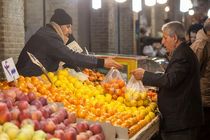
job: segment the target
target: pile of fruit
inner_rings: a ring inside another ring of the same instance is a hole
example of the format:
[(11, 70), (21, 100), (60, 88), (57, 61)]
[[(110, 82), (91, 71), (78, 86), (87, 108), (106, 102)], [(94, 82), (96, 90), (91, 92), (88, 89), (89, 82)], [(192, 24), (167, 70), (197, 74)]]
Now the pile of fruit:
[(94, 85), (100, 85), (100, 84), (104, 79), (104, 74), (103, 74), (99, 72), (97, 72), (87, 68), (86, 67), (83, 71), (84, 74), (88, 75), (89, 82), (90, 81), (94, 83)]
[[(23, 92), (28, 94), (27, 96), (31, 95), (31, 92), (35, 94), (38, 99), (43, 97), (52, 102), (61, 102), (64, 106), (69, 112), (74, 112), (77, 118), (82, 118), (88, 120), (98, 121), (103, 122), (109, 122), (115, 126), (125, 127), (129, 129), (129, 135), (131, 136), (141, 129), (141, 128), (147, 124), (155, 117), (156, 103), (152, 101), (146, 92), (141, 94), (140, 96), (125, 94), (126, 89), (125, 81), (115, 79), (106, 84), (94, 86), (93, 84), (89, 84), (81, 82), (76, 78), (71, 75), (69, 75), (68, 71), (64, 69), (65, 70), (60, 70), (56, 73), (49, 72), (48, 75), (53, 83), (52, 85), (47, 79), (45, 75), (38, 77), (25, 77), (21, 76), (16, 82), (12, 83), (0, 83), (0, 89), (7, 89), (12, 86), (17, 87)], [(109, 93), (110, 89), (114, 89), (114, 92)], [(129, 99), (134, 99), (138, 102), (134, 102)], [(120, 89), (120, 94), (118, 93)]]
[(68, 112), (65, 108), (56, 103), (48, 103), (47, 99), (43, 97), (37, 97), (34, 93), (30, 93), (26, 94), (21, 91), (17, 88), (11, 88), (6, 90), (2, 90), (0, 93), (0, 122), (1, 128), (0, 139), (3, 140), (3, 138), (7, 140), (7, 136), (11, 140), (46, 140), (44, 139), (51, 140), (55, 140), (55, 138), (63, 140), (86, 140), (91, 139), (95, 140), (96, 138), (105, 139), (101, 125), (97, 124), (89, 124), (85, 122), (76, 123), (76, 117), (75, 113)]
[(114, 78), (116, 79), (113, 79), (107, 82), (105, 82), (101, 85), (104, 87), (106, 93), (108, 93), (112, 95), (112, 98), (116, 100), (118, 97), (124, 97), (125, 92), (126, 88), (126, 85), (124, 81), (120, 79)]

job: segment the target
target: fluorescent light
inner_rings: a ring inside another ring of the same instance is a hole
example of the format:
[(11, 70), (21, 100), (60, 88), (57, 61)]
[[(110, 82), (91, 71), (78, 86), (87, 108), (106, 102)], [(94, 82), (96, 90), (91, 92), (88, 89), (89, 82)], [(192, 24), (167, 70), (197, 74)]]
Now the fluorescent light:
[(132, 9), (133, 11), (138, 13), (139, 12), (142, 10), (142, 0), (133, 0), (132, 3)]
[(192, 16), (193, 14), (194, 16), (194, 12), (195, 13), (193, 9), (190, 9), (188, 12), (188, 14)]
[(93, 9), (97, 9), (101, 8), (101, 0), (92, 0), (92, 7)]
[(209, 19), (210, 17), (210, 8), (208, 11), (207, 17), (208, 16)]
[(169, 12), (170, 11), (170, 7), (168, 6), (166, 6), (164, 10), (166, 11), (164, 12)]
[(164, 4), (168, 1), (166, 0), (157, 0), (157, 3), (162, 4)]
[(189, 9), (193, 7), (192, 2), (191, 0), (180, 0), (180, 11), (183, 12), (187, 12)]
[(145, 0), (145, 5), (148, 6), (154, 6), (156, 4), (156, 0)]
[(122, 3), (126, 1), (127, 0), (114, 0), (117, 2)]

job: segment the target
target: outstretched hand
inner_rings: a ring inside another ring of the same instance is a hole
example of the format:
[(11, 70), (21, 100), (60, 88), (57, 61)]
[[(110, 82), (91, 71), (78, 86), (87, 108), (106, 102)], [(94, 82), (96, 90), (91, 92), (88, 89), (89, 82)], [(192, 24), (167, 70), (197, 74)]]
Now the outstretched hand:
[(133, 74), (133, 76), (134, 76), (136, 80), (142, 80), (144, 75), (145, 70), (141, 68), (137, 68), (139, 69), (136, 69), (132, 71), (131, 70), (131, 74)]
[(113, 67), (118, 69), (122, 69), (123, 66), (119, 63), (112, 59), (113, 58), (107, 57), (109, 58), (105, 58), (104, 61), (104, 67), (107, 68), (112, 68)]

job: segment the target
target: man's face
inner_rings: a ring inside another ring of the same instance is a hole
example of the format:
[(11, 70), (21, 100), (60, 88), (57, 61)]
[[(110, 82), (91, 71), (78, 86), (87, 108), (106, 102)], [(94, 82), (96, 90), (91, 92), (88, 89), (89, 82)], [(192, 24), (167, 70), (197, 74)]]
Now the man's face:
[(64, 36), (68, 37), (71, 33), (72, 35), (72, 25), (70, 24), (66, 25), (62, 25), (60, 26), (62, 31), (64, 35)]
[(167, 53), (168, 51), (170, 55), (173, 51), (175, 47), (175, 41), (176, 43), (175, 38), (173, 35), (172, 37), (168, 35), (168, 33), (167, 32), (163, 32), (162, 44), (164, 45), (167, 51)]
[(196, 37), (196, 33), (192, 32), (190, 32), (190, 42), (193, 43), (195, 41)]

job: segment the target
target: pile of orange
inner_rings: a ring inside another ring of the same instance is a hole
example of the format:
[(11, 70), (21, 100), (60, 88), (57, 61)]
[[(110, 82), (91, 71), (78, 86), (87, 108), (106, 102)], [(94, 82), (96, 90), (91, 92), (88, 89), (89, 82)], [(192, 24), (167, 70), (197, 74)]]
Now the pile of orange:
[(99, 85), (104, 79), (104, 74), (101, 73), (96, 71), (90, 70), (92, 69), (85, 68), (83, 71), (84, 74), (88, 75), (89, 82), (90, 81), (94, 83), (94, 85)]
[(126, 85), (124, 80), (118, 79), (114, 78), (116, 79), (113, 79), (107, 82), (102, 83), (102, 85), (104, 88), (106, 93), (108, 93), (112, 95), (112, 98), (116, 100), (117, 98), (121, 96), (124, 97), (124, 96), (126, 89)]

